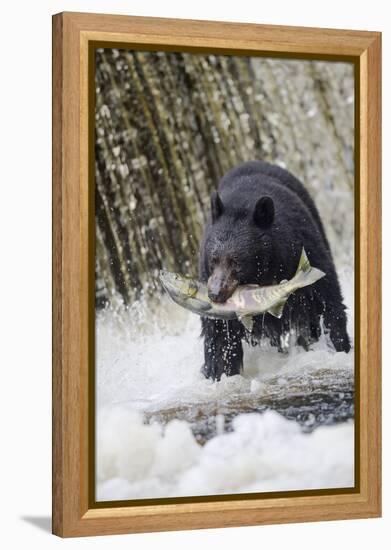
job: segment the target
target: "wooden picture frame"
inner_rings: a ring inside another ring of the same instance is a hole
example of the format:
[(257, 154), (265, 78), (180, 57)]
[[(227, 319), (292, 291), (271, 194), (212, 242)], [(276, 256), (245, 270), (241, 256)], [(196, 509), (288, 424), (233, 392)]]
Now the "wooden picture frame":
[[(61, 13), (53, 17), (53, 533), (62, 537), (252, 525), (293, 522), (378, 517), (381, 513), (381, 423), (380, 416), (381, 308), (381, 220), (381, 34), (376, 32), (288, 27), (73, 13)], [(141, 49), (147, 45), (164, 49), (233, 52), (295, 58), (339, 59), (354, 62), (356, 73), (356, 126), (355, 130), (356, 178), (356, 260), (356, 308), (359, 342), (356, 352), (359, 366), (356, 383), (359, 397), (356, 424), (357, 482), (354, 490), (342, 492), (326, 491), (319, 494), (298, 491), (292, 496), (272, 494), (233, 498), (184, 499), (167, 503), (148, 503), (136, 506), (102, 507), (91, 501), (91, 485), (94, 481), (91, 462), (94, 451), (91, 447), (91, 407), (94, 402), (91, 381), (92, 352), (89, 343), (94, 326), (91, 311), (94, 301), (94, 290), (90, 282), (94, 220), (91, 210), (91, 119), (89, 112), (93, 45), (105, 43), (110, 47), (127, 44)]]

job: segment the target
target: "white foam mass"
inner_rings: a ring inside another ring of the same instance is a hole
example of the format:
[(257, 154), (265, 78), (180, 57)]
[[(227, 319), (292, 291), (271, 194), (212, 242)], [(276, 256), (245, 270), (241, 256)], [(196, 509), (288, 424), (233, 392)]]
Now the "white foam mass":
[[(303, 433), (297, 422), (286, 419), (274, 411), (243, 413), (248, 404), (272, 397), (289, 397), (328, 389), (333, 383), (353, 382), (354, 351), (348, 354), (333, 352), (324, 336), (309, 352), (294, 348), (288, 356), (279, 353), (268, 345), (245, 349), (245, 368), (242, 376), (225, 377), (218, 383), (205, 379), (200, 372), (202, 361), (202, 344), (199, 318), (173, 304), (164, 296), (158, 305), (143, 300), (126, 309), (121, 307), (100, 312), (97, 316), (96, 354), (97, 360), (97, 420), (96, 424), (97, 500), (114, 500), (248, 492), (281, 491), (300, 489), (348, 487), (354, 485), (354, 424), (352, 420), (337, 425), (317, 427), (311, 434)], [(187, 406), (195, 413), (206, 410), (215, 424), (216, 435), (201, 446), (192, 433), (190, 421), (175, 419), (175, 411)], [(341, 272), (340, 276), (349, 313), (349, 333), (353, 335), (353, 290), (351, 272)], [(226, 432), (224, 415), (228, 406), (239, 411), (232, 423), (232, 431)], [(153, 420), (154, 412), (172, 410), (171, 420), (165, 425)], [(146, 424), (145, 417), (152, 414), (152, 421)]]
[(122, 407), (101, 411), (100, 424), (97, 500), (132, 499), (214, 494), (280, 491), (326, 488), (351, 487), (354, 483), (352, 459), (354, 453), (353, 426), (352, 421), (335, 426), (320, 427), (311, 434), (303, 434), (296, 422), (287, 420), (275, 412), (240, 414), (233, 421), (235, 431), (215, 436), (203, 446), (197, 443), (186, 421), (172, 420), (164, 427), (157, 425), (145, 425), (140, 414)]

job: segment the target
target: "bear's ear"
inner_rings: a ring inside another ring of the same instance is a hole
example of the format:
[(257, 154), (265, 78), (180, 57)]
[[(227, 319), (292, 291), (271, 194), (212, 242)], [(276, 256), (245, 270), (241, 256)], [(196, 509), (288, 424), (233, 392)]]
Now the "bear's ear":
[(261, 227), (267, 227), (271, 225), (274, 219), (274, 215), (275, 211), (274, 208), (274, 204), (272, 198), (267, 196), (264, 196), (258, 200), (255, 206), (254, 215), (254, 220), (257, 225)]
[(223, 212), (223, 204), (219, 195), (217, 191), (213, 191), (211, 195), (211, 209), (212, 223), (216, 222)]

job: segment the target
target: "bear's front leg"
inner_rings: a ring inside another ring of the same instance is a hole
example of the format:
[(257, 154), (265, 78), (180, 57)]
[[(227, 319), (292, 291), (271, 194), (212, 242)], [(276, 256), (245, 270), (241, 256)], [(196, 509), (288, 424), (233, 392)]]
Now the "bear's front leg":
[(202, 318), (202, 334), (204, 337), (204, 352), (205, 362), (201, 370), (205, 377), (219, 381), (221, 377), (224, 373), (228, 376), (239, 374), (243, 366), (243, 351), (241, 339), (243, 332), (237, 320), (228, 321)]
[(350, 340), (347, 331), (347, 319), (345, 311), (345, 307), (342, 303), (336, 304), (331, 304), (327, 303), (325, 308), (324, 319), (324, 324), (330, 334), (330, 338), (337, 353), (342, 351), (348, 353), (351, 348)]

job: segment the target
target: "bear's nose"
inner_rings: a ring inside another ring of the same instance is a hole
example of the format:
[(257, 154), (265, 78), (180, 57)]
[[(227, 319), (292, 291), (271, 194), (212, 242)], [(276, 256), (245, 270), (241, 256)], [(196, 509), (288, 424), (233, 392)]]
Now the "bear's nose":
[(208, 295), (210, 299), (214, 302), (219, 303), (224, 303), (228, 298), (229, 297), (227, 292), (224, 292), (221, 288), (219, 291), (215, 291), (211, 289), (211, 290), (208, 291)]
[(208, 294), (209, 297), (212, 301), (217, 302), (219, 297), (219, 294), (213, 291), (209, 291)]

